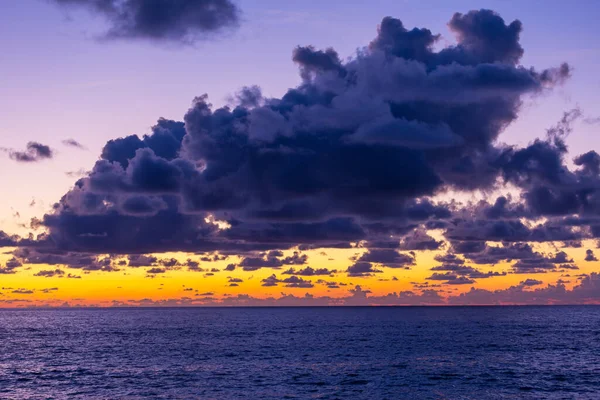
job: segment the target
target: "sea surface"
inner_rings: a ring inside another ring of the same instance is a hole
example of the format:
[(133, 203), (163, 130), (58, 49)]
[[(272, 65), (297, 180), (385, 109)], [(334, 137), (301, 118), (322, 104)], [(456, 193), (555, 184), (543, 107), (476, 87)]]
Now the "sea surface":
[(113, 309), (0, 310), (0, 399), (367, 399), (600, 399), (600, 306), (561, 306), (557, 307), (422, 307), (310, 308), (171, 308)]

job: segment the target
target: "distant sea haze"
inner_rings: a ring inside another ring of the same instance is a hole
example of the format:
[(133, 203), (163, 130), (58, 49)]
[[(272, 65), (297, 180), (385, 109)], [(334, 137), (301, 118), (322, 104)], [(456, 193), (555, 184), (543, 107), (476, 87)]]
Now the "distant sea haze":
[(0, 310), (0, 399), (8, 399), (313, 399), (600, 399), (600, 306), (505, 307), (339, 307), (303, 308), (168, 308)]

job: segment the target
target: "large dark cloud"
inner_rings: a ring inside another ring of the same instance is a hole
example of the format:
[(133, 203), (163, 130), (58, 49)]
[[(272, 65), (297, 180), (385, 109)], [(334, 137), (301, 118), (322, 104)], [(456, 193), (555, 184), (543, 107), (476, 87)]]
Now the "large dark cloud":
[[(559, 131), (523, 149), (499, 144), (497, 139), (507, 125), (515, 120), (525, 96), (540, 94), (560, 83), (571, 73), (567, 64), (541, 71), (518, 64), (524, 50), (519, 43), (520, 22), (507, 23), (489, 9), (454, 15), (449, 26), (457, 36), (457, 44), (437, 51), (433, 48), (439, 36), (426, 29), (406, 29), (400, 20), (388, 17), (381, 22), (376, 39), (346, 62), (333, 49), (319, 50), (311, 46), (295, 48), (293, 58), (300, 68), (302, 83), (279, 98), (265, 98), (257, 87), (249, 86), (238, 93), (232, 107), (213, 108), (206, 95), (197, 97), (181, 122), (160, 119), (149, 135), (120, 138), (108, 142), (90, 173), (77, 181), (42, 222), (61, 251), (113, 254), (172, 251), (213, 252), (245, 255), (241, 265), (245, 269), (286, 266), (279, 257), (270, 258), (258, 253), (273, 250), (364, 246), (370, 250), (348, 270), (349, 275), (362, 276), (378, 272), (381, 266), (408, 267), (415, 259), (396, 250), (434, 250), (444, 245), (427, 233), (427, 229), (442, 229), (454, 248), (481, 253), (487, 241), (563, 241), (583, 239), (578, 227), (546, 221), (530, 226), (520, 220), (524, 212), (534, 217), (540, 213), (526, 195), (516, 206), (508, 197), (472, 210), (462, 210), (457, 203), (436, 202), (432, 197), (448, 191), (490, 190), (508, 182), (531, 193), (558, 176), (564, 153)], [(593, 155), (579, 159), (580, 171), (564, 173), (580, 183), (596, 170)], [(112, 2), (84, 2), (90, 7), (116, 7)], [(138, 2), (125, 1), (119, 7), (131, 7)]]
[(102, 17), (108, 22), (108, 28), (103, 37), (110, 39), (143, 39), (157, 41), (183, 43), (192, 43), (198, 40), (213, 36), (228, 28), (236, 27), (239, 23), (240, 17), (240, 12), (237, 6), (230, 0), (49, 0), (63, 7), (83, 8), (92, 13)]

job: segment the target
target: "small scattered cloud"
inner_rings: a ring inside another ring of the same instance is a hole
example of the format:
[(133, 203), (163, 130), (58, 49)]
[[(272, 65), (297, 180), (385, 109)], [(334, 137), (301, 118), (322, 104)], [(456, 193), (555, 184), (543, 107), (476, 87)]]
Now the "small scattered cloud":
[(586, 253), (585, 261), (591, 262), (592, 261), (598, 261), (598, 260), (593, 251), (594, 250), (588, 249), (587, 248)]
[(62, 144), (66, 146), (76, 148), (82, 150), (87, 150), (87, 147), (86, 147), (79, 142), (74, 139), (70, 138), (62, 141)]
[(42, 161), (48, 159), (52, 159), (54, 156), (54, 152), (49, 146), (36, 142), (32, 141), (27, 143), (25, 151), (21, 151), (9, 148), (0, 148), (0, 150), (8, 154), (11, 159), (18, 162), (25, 163), (30, 163)]
[(61, 277), (65, 275), (65, 272), (60, 269), (57, 269), (53, 270), (41, 270), (37, 273), (34, 274), (34, 276), (41, 277), (49, 278), (52, 277)]

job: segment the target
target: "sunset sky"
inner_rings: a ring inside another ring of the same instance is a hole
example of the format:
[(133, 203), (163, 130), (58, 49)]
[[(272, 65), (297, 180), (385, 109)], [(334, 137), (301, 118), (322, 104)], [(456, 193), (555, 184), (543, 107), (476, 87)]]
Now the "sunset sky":
[(0, 307), (62, 306), (249, 305), (399, 305), (600, 303), (600, 154), (600, 93), (599, 2), (589, 0), (567, 6), (564, 2), (452, 1), (302, 1), (177, 1), (167, 10), (164, 2), (73, 0), (24, 0), (3, 2), (0, 18), (0, 168), (3, 172), (0, 202)]

